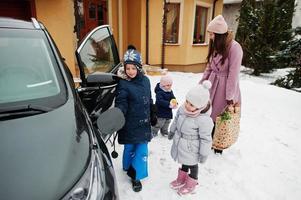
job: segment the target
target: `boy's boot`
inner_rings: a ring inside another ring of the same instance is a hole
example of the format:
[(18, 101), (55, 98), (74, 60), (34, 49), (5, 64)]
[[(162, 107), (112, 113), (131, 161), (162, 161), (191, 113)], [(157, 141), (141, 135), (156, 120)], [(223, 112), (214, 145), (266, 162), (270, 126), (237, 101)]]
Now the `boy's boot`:
[(132, 185), (133, 191), (138, 192), (140, 192), (142, 189), (142, 185), (140, 181), (141, 180), (138, 180), (132, 179)]
[(178, 194), (181, 195), (189, 194), (190, 193), (194, 193), (195, 188), (198, 183), (198, 181), (197, 180), (192, 178), (189, 176), (187, 176), (187, 178), (184, 186), (183, 186), (178, 190)]
[(173, 181), (170, 183), (170, 187), (173, 189), (177, 189), (184, 185), (188, 176), (187, 174), (188, 173), (180, 169), (178, 169), (178, 174), (177, 179)]

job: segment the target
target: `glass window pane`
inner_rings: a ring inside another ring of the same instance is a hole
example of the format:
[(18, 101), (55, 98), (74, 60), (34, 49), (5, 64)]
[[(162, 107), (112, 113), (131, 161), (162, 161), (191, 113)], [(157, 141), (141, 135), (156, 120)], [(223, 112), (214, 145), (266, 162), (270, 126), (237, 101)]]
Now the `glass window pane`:
[(112, 71), (110, 70), (118, 64), (119, 63), (115, 63), (114, 58), (112, 42), (111, 38), (107, 29), (108, 28), (104, 28), (97, 30), (87, 41), (83, 47), (80, 52), (80, 56), (84, 66), (85, 73), (86, 75), (91, 74), (97, 72), (107, 72)]
[(91, 19), (95, 19), (96, 17), (96, 8), (95, 4), (91, 3), (89, 6), (89, 18)]
[(166, 27), (166, 37), (165, 42), (168, 43), (178, 43), (179, 27), (180, 6), (180, 3), (168, 3), (167, 5), (166, 18), (167, 22)]
[(83, 2), (79, 2), (79, 1), (77, 2), (78, 10), (79, 24), (78, 23), (79, 28), (84, 28), (85, 26), (84, 15), (84, 11)]
[(39, 99), (58, 95), (61, 91), (59, 83), (55, 70), (58, 67), (51, 53), (52, 52), (42, 33), (30, 30), (19, 33), (21, 31), (7, 30), (1, 30), (0, 34), (0, 103), (16, 102), (28, 100)]
[(207, 22), (208, 12), (208, 8), (203, 7), (199, 6), (197, 6), (196, 9), (195, 21), (194, 28), (194, 34), (193, 43), (196, 44), (201, 43), (205, 43), (206, 39), (206, 30)]
[(104, 13), (104, 9), (103, 11), (104, 7), (102, 5), (98, 5), (97, 7), (98, 15), (98, 26), (105, 24), (104, 23), (104, 15), (103, 17)]
[(205, 42), (206, 25), (207, 19), (207, 10), (209, 9), (202, 7), (201, 6), (200, 21), (201, 24), (200, 29), (200, 42), (203, 43)]
[(107, 3), (107, 1), (101, 1), (97, 6), (98, 23), (99, 26), (102, 25), (109, 23), (107, 21), (108, 16), (107, 15), (108, 11), (107, 6), (108, 8)]

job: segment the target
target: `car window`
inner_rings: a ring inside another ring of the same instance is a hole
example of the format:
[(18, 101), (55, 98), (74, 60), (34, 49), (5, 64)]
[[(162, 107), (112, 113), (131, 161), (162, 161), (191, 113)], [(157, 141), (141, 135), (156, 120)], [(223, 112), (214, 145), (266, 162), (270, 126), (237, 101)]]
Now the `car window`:
[(99, 29), (90, 36), (85, 42), (85, 43), (80, 51), (81, 62), (82, 62), (84, 70), (86, 77), (88, 74), (92, 74), (96, 72), (109, 72), (119, 63), (115, 63), (113, 51), (113, 43), (107, 28), (101, 28), (103, 29)]
[(25, 101), (50, 97), (54, 97), (61, 94), (64, 88), (60, 85), (57, 73), (58, 67), (48, 42), (44, 34), (41, 30), (29, 30), (7, 29), (1, 29), (0, 34), (0, 104)]

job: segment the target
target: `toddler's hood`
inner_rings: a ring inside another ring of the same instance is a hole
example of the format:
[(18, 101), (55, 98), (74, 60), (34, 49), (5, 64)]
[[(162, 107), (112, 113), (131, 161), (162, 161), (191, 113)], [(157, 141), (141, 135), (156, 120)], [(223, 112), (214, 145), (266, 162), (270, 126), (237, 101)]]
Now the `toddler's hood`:
[(157, 95), (158, 92), (172, 92), (172, 90), (170, 91), (165, 91), (160, 87), (160, 83), (157, 83), (155, 88), (154, 91)]
[(154, 91), (156, 94), (161, 91), (163, 91), (160, 87), (160, 83), (157, 83), (155, 87)]

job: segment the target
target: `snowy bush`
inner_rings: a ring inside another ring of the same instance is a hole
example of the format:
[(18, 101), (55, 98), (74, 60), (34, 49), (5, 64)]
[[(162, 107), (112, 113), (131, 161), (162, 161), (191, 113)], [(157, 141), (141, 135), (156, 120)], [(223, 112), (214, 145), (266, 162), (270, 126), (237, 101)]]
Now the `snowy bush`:
[(301, 27), (297, 27), (294, 31), (294, 38), (290, 41), (287, 43), (287, 47), (283, 50), (278, 52), (276, 55), (276, 59), (279, 64), (280, 62), (282, 66), (287, 67), (295, 68), (295, 70), (290, 71), (289, 74), (276, 80), (273, 84), (282, 87), (291, 89), (292, 88), (301, 88), (301, 36)]

